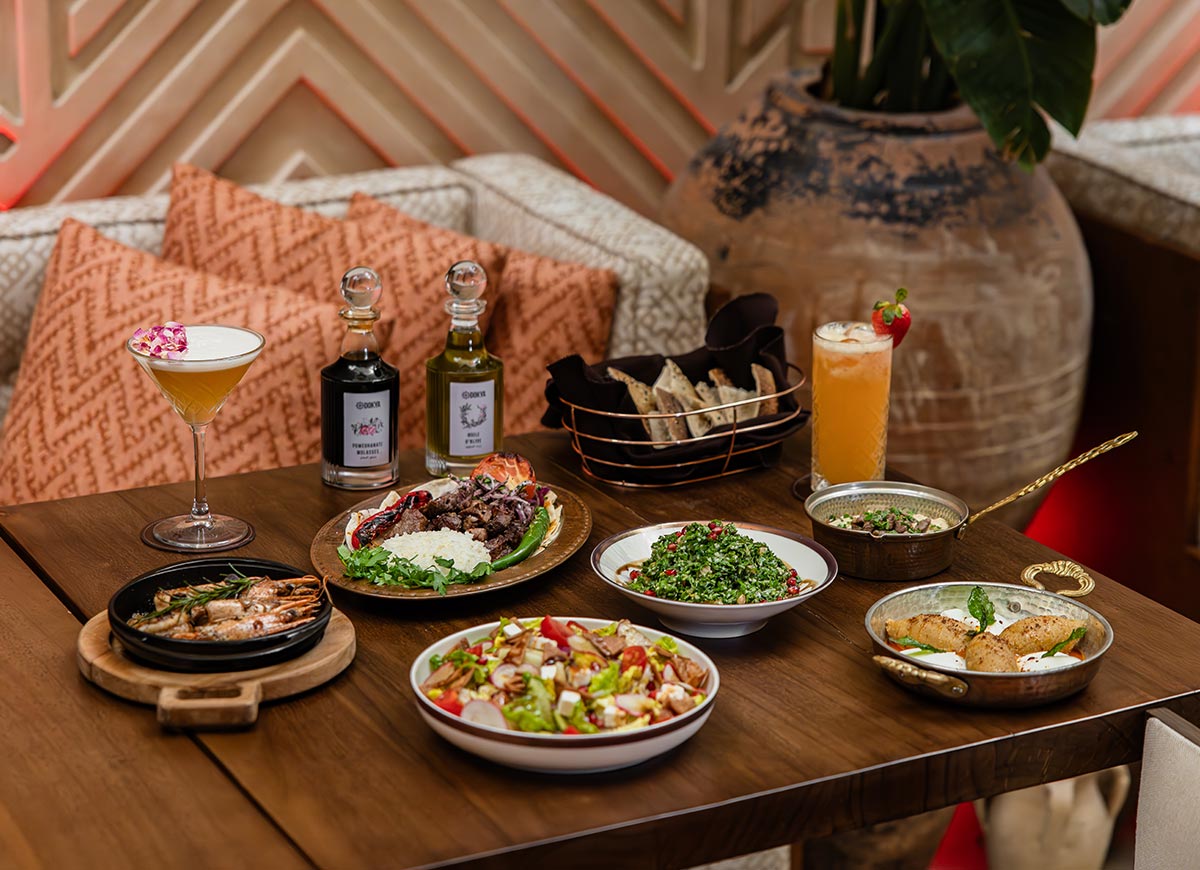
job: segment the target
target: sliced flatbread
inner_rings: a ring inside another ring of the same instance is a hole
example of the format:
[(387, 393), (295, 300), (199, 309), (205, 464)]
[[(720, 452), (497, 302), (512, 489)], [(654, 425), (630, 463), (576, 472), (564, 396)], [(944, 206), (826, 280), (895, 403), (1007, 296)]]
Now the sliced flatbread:
[[(679, 401), (685, 411), (698, 411), (704, 407), (704, 403), (693, 385), (678, 365), (673, 360), (667, 359), (654, 385), (654, 390), (665, 390), (673, 394)], [(689, 414), (685, 419), (686, 424), (693, 437), (702, 437), (716, 424), (707, 414)]]
[[(776, 381), (770, 370), (756, 363), (751, 365), (751, 370), (754, 377), (758, 396), (769, 396), (777, 391)], [(779, 412), (779, 403), (778, 398), (769, 398), (762, 401), (759, 406), (759, 415), (772, 415)]]
[[(710, 409), (722, 403), (715, 387), (705, 382), (699, 382), (695, 386), (705, 408)], [(713, 422), (714, 426), (728, 425), (734, 421), (733, 409), (723, 409), (721, 410), (708, 410), (707, 415)]]
[[(680, 414), (684, 413), (685, 409), (679, 399), (673, 392), (656, 387), (655, 394), (660, 412)], [(687, 440), (689, 431), (682, 418), (661, 418), (666, 425), (670, 439), (678, 441)]]
[[(609, 376), (626, 385), (628, 391), (639, 414), (654, 414), (659, 412), (653, 389), (625, 372), (608, 366), (607, 371)], [(647, 418), (642, 420), (643, 426), (650, 438), (655, 441), (667, 441), (671, 439), (665, 419), (657, 418)]]

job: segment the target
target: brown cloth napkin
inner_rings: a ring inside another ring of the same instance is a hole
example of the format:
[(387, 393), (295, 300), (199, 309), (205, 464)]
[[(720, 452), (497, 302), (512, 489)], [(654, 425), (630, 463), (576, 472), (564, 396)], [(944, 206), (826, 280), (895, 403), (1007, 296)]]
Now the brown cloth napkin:
[[(784, 330), (775, 324), (779, 302), (770, 294), (758, 293), (737, 297), (722, 307), (710, 320), (703, 347), (672, 358), (693, 382), (709, 379), (708, 370), (720, 367), (739, 388), (754, 389), (751, 363), (758, 363), (773, 372), (778, 390), (790, 382), (784, 352)], [(690, 440), (661, 449), (638, 445), (615, 445), (580, 436), (580, 442), (595, 474), (610, 480), (643, 483), (672, 483), (721, 472), (729, 445), (729, 438), (711, 438), (699, 441)], [(547, 366), (551, 376), (545, 389), (549, 407), (542, 419), (544, 425), (557, 429), (572, 412), (561, 399), (586, 408), (609, 412), (638, 413), (625, 385), (607, 376), (607, 367), (617, 368), (650, 385), (656, 380), (667, 358), (657, 354), (608, 360), (589, 367), (579, 355), (571, 355)], [(754, 432), (741, 432), (740, 428), (784, 419), (798, 409), (795, 393), (780, 397), (780, 413), (740, 424), (735, 450), (766, 444), (770, 446), (733, 456), (728, 469), (772, 466), (779, 461), (782, 439), (803, 427), (809, 418), (806, 410), (792, 419)], [(575, 419), (579, 432), (600, 437), (649, 441), (641, 421), (615, 419), (577, 410)], [(637, 466), (672, 465), (667, 468), (626, 468), (603, 464), (600, 460)], [(713, 428), (711, 434), (731, 431), (732, 425)], [(710, 460), (691, 465), (676, 464), (702, 459)]]

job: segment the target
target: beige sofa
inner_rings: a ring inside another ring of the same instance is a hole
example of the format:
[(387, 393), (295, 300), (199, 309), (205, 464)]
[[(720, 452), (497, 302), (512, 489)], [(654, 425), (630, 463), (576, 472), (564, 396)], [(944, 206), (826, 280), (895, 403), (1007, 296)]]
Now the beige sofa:
[[(709, 266), (697, 248), (578, 180), (527, 155), (497, 154), (464, 158), (447, 167), (401, 168), (283, 183), (252, 188), (268, 198), (332, 216), (342, 216), (353, 193), (361, 191), (428, 222), (554, 258), (614, 270), (621, 286), (610, 341), (611, 356), (656, 351), (673, 353), (691, 349), (702, 340)], [(62, 219), (73, 216), (126, 245), (157, 253), (162, 241), (167, 195), (148, 195), (17, 209), (0, 215), (0, 421), (7, 410), (34, 307), (41, 290), (45, 267)], [(337, 289), (330, 287), (331, 302)]]

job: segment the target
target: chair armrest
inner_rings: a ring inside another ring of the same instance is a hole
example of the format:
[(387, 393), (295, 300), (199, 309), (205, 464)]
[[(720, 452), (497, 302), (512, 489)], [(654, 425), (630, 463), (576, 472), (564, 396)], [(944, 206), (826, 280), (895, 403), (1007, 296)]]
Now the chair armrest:
[(611, 357), (650, 352), (681, 353), (702, 344), (706, 320), (704, 304), (708, 286), (708, 264), (700, 249), (575, 178), (529, 155), (495, 154), (466, 158), (451, 164), (475, 189), (472, 231), (477, 236), (548, 257), (613, 270), (620, 284), (609, 347)]

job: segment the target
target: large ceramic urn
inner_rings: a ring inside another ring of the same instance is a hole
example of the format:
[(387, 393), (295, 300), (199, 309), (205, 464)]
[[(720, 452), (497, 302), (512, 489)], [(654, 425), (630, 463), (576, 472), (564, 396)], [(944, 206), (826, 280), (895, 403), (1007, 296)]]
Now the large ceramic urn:
[[(927, 483), (954, 492), (978, 509), (1058, 465), (1069, 452), (1081, 408), (1092, 318), (1090, 269), (1078, 226), (1044, 168), (1029, 172), (1002, 160), (968, 107), (932, 114), (890, 114), (845, 110), (812, 96), (817, 73), (797, 70), (775, 79), (759, 98), (704, 146), (668, 191), (661, 222), (698, 245), (710, 259), (713, 285), (733, 293), (769, 290), (779, 298), (791, 359), (809, 370), (813, 328), (827, 320), (868, 319), (872, 304), (906, 286), (914, 325), (894, 357), (888, 460), (891, 465)], [(1021, 526), (1035, 507), (1029, 500), (1008, 508), (1007, 521)]]

